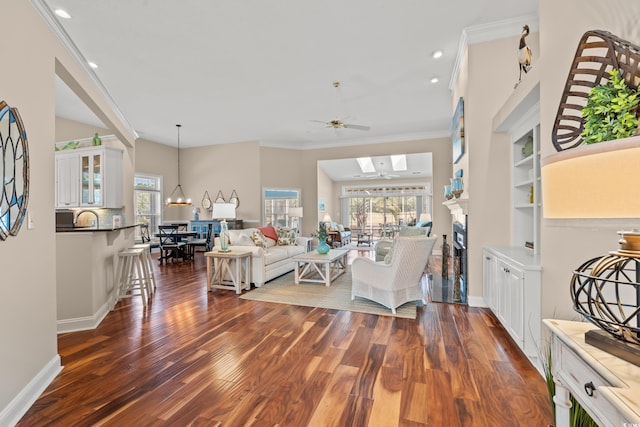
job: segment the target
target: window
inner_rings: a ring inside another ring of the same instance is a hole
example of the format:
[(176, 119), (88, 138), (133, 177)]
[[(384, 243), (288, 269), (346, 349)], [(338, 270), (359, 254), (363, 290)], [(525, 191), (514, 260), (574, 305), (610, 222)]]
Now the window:
[[(162, 221), (161, 197), (162, 185), (162, 178), (159, 176), (143, 174), (136, 174), (134, 178), (134, 195), (135, 217), (135, 222), (149, 224), (149, 230), (150, 234), (156, 233), (159, 225)], [(136, 238), (139, 239), (139, 229), (136, 227)]]
[(290, 207), (300, 207), (300, 190), (290, 189), (264, 188), (263, 191), (264, 211), (263, 212), (265, 225), (280, 226), (284, 227), (293, 226), (288, 213)]
[(398, 228), (402, 225), (414, 225), (422, 213), (431, 213), (431, 183), (415, 185), (406, 185), (383, 187), (370, 186), (372, 187), (343, 187), (342, 207), (343, 218), (349, 218), (349, 227), (353, 230), (367, 231), (374, 234), (381, 233), (388, 227)]

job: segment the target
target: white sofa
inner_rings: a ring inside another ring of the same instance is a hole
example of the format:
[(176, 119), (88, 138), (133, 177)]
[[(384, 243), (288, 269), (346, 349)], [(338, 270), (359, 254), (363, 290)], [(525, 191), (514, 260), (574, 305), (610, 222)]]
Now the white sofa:
[[(266, 282), (286, 273), (294, 270), (295, 264), (291, 257), (299, 254), (306, 253), (310, 238), (306, 237), (298, 236), (294, 245), (279, 245), (271, 239), (267, 239), (267, 248), (256, 246), (250, 237), (258, 228), (246, 228), (248, 229), (229, 230), (230, 250), (238, 249), (249, 250), (252, 252), (251, 257), (251, 281), (256, 287), (260, 287)], [(214, 251), (220, 248), (219, 237), (216, 237)]]

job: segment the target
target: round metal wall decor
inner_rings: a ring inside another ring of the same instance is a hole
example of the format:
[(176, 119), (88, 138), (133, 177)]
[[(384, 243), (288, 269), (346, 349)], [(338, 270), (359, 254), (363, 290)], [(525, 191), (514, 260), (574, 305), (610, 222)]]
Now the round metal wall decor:
[(0, 176), (2, 180), (0, 190), (0, 240), (5, 240), (9, 235), (16, 236), (26, 215), (28, 198), (29, 180), (29, 162), (27, 137), (25, 129), (19, 114), (17, 108), (12, 108), (4, 101), (0, 101), (0, 153), (1, 157), (0, 166)]

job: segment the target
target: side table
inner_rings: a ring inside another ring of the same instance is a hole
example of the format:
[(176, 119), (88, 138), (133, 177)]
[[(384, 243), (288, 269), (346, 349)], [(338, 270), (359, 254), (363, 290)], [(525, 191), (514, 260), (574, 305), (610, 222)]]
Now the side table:
[(241, 294), (242, 284), (244, 283), (246, 290), (250, 290), (251, 276), (251, 250), (234, 250), (227, 252), (216, 251), (205, 252), (207, 275), (207, 282), (208, 290), (219, 289), (235, 290), (236, 294)]

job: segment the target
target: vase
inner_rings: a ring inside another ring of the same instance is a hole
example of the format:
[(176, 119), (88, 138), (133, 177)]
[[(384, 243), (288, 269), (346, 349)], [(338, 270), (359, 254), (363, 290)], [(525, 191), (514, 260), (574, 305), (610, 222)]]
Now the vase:
[(229, 250), (229, 236), (228, 225), (225, 219), (220, 222), (220, 233), (219, 237), (220, 241), (220, 251), (224, 252), (228, 252)]
[(448, 278), (449, 268), (449, 261), (450, 247), (448, 243), (447, 242), (447, 236), (443, 234), (442, 255), (442, 269), (441, 274), (443, 278)]
[(330, 248), (330, 247), (326, 242), (326, 238), (320, 238), (319, 244), (317, 248), (317, 252), (321, 254), (325, 254), (329, 252)]

